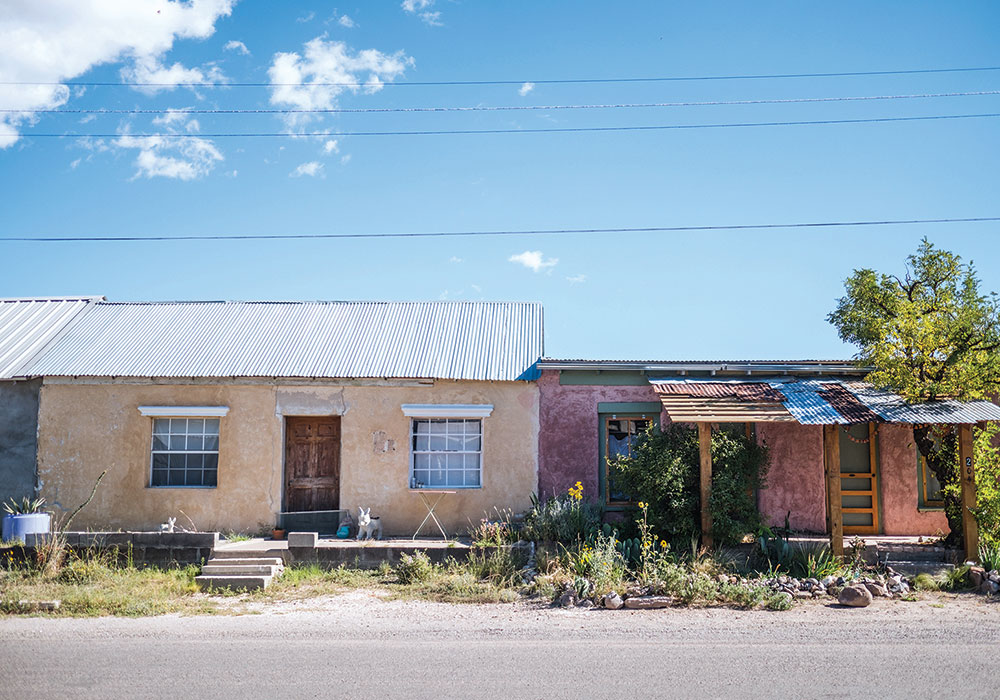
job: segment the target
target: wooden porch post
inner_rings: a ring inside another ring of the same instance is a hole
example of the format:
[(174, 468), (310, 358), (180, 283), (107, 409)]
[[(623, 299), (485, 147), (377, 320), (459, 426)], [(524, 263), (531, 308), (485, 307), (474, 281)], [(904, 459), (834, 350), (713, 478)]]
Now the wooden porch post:
[(828, 530), (830, 535), (830, 545), (832, 553), (837, 556), (844, 556), (842, 504), (841, 493), (840, 458), (838, 425), (823, 425), (824, 465), (826, 480)]
[(975, 508), (977, 503), (973, 449), (972, 425), (968, 424), (959, 425), (959, 445), (962, 515), (962, 521), (966, 561), (978, 560), (978, 525), (971, 511)]
[(707, 548), (714, 547), (714, 540), (712, 534), (712, 517), (710, 506), (712, 483), (711, 430), (711, 423), (698, 422), (698, 431), (700, 458), (700, 485), (702, 545)]

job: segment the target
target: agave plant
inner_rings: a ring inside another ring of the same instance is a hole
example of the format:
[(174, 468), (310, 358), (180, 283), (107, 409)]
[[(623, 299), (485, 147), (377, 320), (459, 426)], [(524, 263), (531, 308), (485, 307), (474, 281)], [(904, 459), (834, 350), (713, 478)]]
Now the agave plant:
[(1000, 570), (1000, 543), (992, 544), (983, 542), (979, 545), (979, 557), (980, 565), (987, 571)]
[(5, 512), (11, 515), (32, 514), (41, 512), (42, 508), (45, 503), (45, 498), (38, 498), (32, 499), (28, 497), (23, 497), (20, 502), (12, 497), (8, 502), (4, 503), (3, 508)]

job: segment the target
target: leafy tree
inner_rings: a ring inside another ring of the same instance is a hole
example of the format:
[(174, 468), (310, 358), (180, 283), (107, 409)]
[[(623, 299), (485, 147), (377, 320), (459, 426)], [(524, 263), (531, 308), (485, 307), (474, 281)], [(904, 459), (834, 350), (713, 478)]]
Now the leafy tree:
[[(867, 379), (874, 384), (895, 391), (911, 402), (927, 402), (945, 398), (968, 399), (992, 399), (1000, 388), (1000, 304), (996, 295), (983, 293), (973, 264), (948, 251), (940, 250), (924, 238), (915, 254), (908, 256), (903, 277), (863, 269), (857, 270), (845, 281), (845, 294), (827, 318), (837, 329), (842, 340), (858, 346), (857, 361), (873, 368)], [(952, 542), (960, 540), (962, 516), (954, 428), (950, 426), (914, 426), (915, 443), (943, 488)]]
[[(610, 463), (616, 474), (616, 484), (639, 501), (648, 503), (648, 522), (654, 532), (677, 548), (688, 547), (692, 538), (700, 533), (700, 506), (699, 445), (696, 429), (671, 423), (661, 431), (650, 429), (638, 438), (630, 456), (620, 456)], [(739, 543), (745, 534), (758, 532), (761, 522), (753, 491), (763, 487), (768, 465), (768, 450), (740, 432), (714, 431), (712, 437), (713, 476), (710, 508), (713, 516), (713, 534), (717, 542), (723, 544)]]

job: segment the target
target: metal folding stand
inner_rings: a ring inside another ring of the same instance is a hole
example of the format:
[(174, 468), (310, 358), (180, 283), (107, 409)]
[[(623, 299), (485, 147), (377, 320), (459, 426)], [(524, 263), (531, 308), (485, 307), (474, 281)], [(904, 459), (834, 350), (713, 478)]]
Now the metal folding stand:
[[(413, 535), (412, 539), (416, 540), (421, 530), (428, 520), (432, 520), (439, 530), (446, 541), (448, 539), (448, 535), (434, 513), (435, 509), (442, 499), (447, 495), (455, 495), (455, 491), (432, 490), (418, 489), (415, 491), (419, 496), (424, 505), (428, 509), (428, 514), (417, 528)], [(427, 496), (437, 496), (431, 500)]]

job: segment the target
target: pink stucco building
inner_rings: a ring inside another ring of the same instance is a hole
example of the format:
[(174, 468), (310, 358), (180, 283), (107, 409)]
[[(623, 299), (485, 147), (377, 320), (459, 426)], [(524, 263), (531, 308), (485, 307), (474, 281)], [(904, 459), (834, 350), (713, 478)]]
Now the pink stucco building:
[[(607, 473), (606, 456), (628, 450), (632, 440), (650, 421), (663, 425), (685, 412), (692, 398), (680, 404), (663, 388), (673, 383), (711, 387), (758, 385), (822, 387), (816, 397), (837, 381), (853, 387), (865, 373), (845, 363), (802, 362), (790, 363), (647, 362), (567, 361), (543, 359), (539, 364), (539, 494), (544, 497), (563, 492), (579, 480), (589, 496), (601, 500), (611, 512), (627, 508), (627, 497), (614, 491), (613, 476)], [(820, 408), (803, 403), (807, 410), (832, 412), (831, 403), (852, 419), (838, 426), (844, 534), (929, 535), (948, 532), (935, 480), (919, 462), (910, 424), (887, 422), (859, 405), (843, 405), (842, 395), (832, 394), (824, 407), (821, 399), (809, 396)], [(759, 507), (769, 525), (782, 525), (787, 513), (792, 529), (814, 533), (828, 533), (823, 426), (783, 419), (774, 410), (788, 412), (779, 405), (757, 402), (767, 419), (750, 423), (748, 430), (770, 449), (771, 461), (767, 484), (757, 495)], [(707, 406), (720, 399), (705, 393)]]

